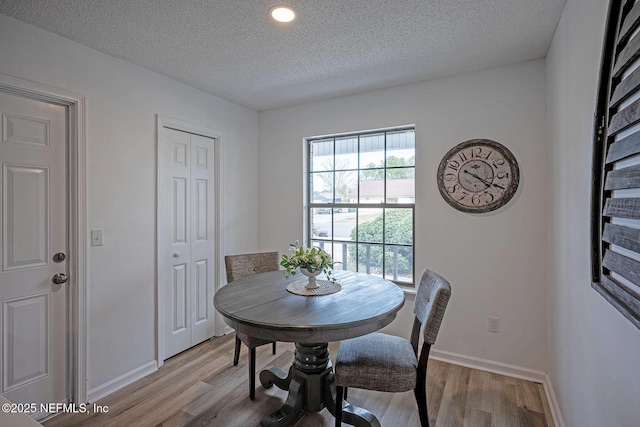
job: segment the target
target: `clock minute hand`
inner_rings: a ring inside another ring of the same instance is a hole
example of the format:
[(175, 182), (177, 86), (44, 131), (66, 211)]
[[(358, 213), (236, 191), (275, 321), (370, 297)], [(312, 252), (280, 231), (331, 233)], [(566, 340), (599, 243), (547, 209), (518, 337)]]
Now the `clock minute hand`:
[(505, 190), (505, 187), (504, 187), (500, 185), (495, 183), (491, 183), (491, 185), (492, 185), (503, 190)]
[(499, 185), (488, 181), (473, 173), (472, 173), (465, 169), (464, 172), (472, 176), (477, 179), (483, 183), (488, 186), (494, 186), (503, 190), (505, 188)]

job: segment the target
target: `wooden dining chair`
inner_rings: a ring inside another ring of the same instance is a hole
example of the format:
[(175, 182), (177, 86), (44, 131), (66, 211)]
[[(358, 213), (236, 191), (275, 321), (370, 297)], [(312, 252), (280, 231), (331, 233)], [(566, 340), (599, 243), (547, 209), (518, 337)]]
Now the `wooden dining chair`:
[[(410, 340), (382, 333), (374, 333), (342, 341), (339, 346), (334, 369), (336, 390), (336, 426), (341, 426), (343, 401), (349, 387), (386, 392), (403, 392), (413, 389), (418, 408), (421, 427), (429, 427), (426, 395), (426, 378), (428, 357), (431, 345), (435, 342), (451, 293), (451, 286), (444, 278), (426, 268), (422, 275), (413, 308), (415, 316)], [(423, 344), (418, 355), (418, 347), (422, 325), (424, 325)]]
[[(251, 253), (225, 256), (225, 262), (227, 282), (231, 282), (240, 278), (260, 273), (271, 271), (275, 271), (279, 269), (279, 252), (264, 252), (262, 253)], [(236, 331), (235, 347), (233, 365), (238, 366), (241, 342), (245, 344), (248, 348), (249, 354), (249, 375), (250, 391), (249, 396), (252, 401), (255, 397), (255, 369), (256, 347), (267, 344), (272, 343), (272, 353), (276, 354), (276, 342), (250, 336)]]

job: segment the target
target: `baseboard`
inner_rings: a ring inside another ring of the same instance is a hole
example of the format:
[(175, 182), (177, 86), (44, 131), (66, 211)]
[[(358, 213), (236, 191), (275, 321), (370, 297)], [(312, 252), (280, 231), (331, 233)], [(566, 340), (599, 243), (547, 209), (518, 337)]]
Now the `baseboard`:
[(546, 377), (545, 382), (543, 382), (545, 393), (547, 397), (549, 406), (554, 423), (556, 427), (565, 427), (565, 424), (561, 414), (560, 408), (553, 389), (550, 377), (549, 377), (547, 373)]
[(158, 367), (157, 361), (153, 360), (120, 376), (101, 385), (89, 390), (87, 398), (88, 402), (95, 402), (136, 381), (156, 371)]
[(466, 367), (521, 379), (540, 383), (543, 385), (551, 414), (555, 427), (565, 427), (550, 379), (547, 373), (531, 369), (485, 359), (468, 356), (432, 348), (429, 357), (433, 359)]

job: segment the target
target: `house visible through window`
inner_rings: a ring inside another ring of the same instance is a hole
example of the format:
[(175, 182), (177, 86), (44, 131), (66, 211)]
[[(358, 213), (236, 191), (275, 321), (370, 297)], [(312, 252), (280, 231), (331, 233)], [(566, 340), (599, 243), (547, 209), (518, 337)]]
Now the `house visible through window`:
[(337, 263), (335, 268), (362, 272), (386, 278), (399, 284), (414, 285), (415, 141), (415, 132), (413, 126), (308, 139), (308, 234), (311, 245), (320, 247), (331, 254)]

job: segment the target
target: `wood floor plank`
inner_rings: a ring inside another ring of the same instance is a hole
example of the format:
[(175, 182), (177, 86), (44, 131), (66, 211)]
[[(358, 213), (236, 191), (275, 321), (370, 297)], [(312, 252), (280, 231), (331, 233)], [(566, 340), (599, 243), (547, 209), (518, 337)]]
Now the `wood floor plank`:
[(163, 422), (167, 417), (166, 412), (157, 410), (158, 406), (162, 408), (169, 408), (168, 410), (185, 407), (191, 401), (208, 394), (214, 389), (211, 385), (201, 382), (197, 382), (186, 388), (180, 387), (170, 388), (167, 392), (167, 396), (163, 399), (159, 401), (148, 401), (139, 405), (134, 409), (121, 414), (117, 417), (113, 418), (113, 424), (117, 426), (130, 425), (140, 425), (145, 424), (152, 425), (156, 425)]
[(494, 396), (491, 388), (492, 382), (492, 374), (486, 371), (474, 370), (470, 370), (469, 377), (469, 382), (467, 392), (467, 407), (490, 414), (493, 412), (493, 402)]
[(180, 410), (172, 415), (168, 418), (159, 423), (156, 427), (182, 427), (184, 426), (195, 418), (194, 416), (184, 411)]
[[(44, 423), (44, 427), (118, 427), (125, 426), (148, 427), (207, 427), (241, 427), (258, 425), (262, 418), (280, 408), (288, 394), (275, 386), (265, 390), (256, 378), (256, 399), (252, 402), (248, 397), (248, 380), (247, 353), (244, 345), (238, 366), (232, 366), (233, 350), (235, 338), (233, 334), (205, 342), (166, 361), (158, 371), (95, 403), (108, 407), (109, 412), (96, 414), (63, 414)], [(436, 427), (519, 427), (554, 427), (542, 385), (430, 359), (428, 367), (427, 392), (430, 424)], [(349, 389), (349, 402), (368, 409), (377, 416), (383, 426), (420, 427), (414, 392), (388, 393)], [(294, 357), (294, 345), (290, 343), (277, 343), (277, 355), (272, 355), (270, 346), (258, 347), (256, 359), (256, 372), (274, 365), (287, 371)], [(304, 413), (293, 423), (293, 427), (326, 427), (334, 425), (334, 419), (326, 408), (318, 413), (310, 414)], [(339, 343), (329, 343), (330, 356), (335, 359)]]
[(470, 370), (464, 367), (452, 364), (449, 368), (440, 406), (435, 425), (437, 427), (458, 427), (464, 425), (464, 421), (466, 409), (467, 393)]
[[(369, 390), (349, 389), (348, 394), (348, 402), (353, 405), (365, 408), (380, 420), (384, 419), (390, 404), (394, 396), (394, 393), (383, 393)], [(392, 426), (397, 424), (388, 424)]]
[(518, 379), (516, 382), (516, 391), (517, 405), (519, 408), (523, 408), (540, 413), (544, 413), (544, 408), (541, 401), (537, 383)]
[(511, 383), (505, 382), (501, 379), (492, 381), (492, 386), (494, 389), (493, 407), (494, 427), (518, 427), (518, 416), (515, 385)]
[(430, 425), (435, 425), (440, 408), (443, 394), (447, 379), (450, 364), (436, 360), (429, 360), (427, 372), (427, 402), (428, 414)]
[(491, 373), (492, 380), (495, 381), (506, 384), (510, 384), (515, 385), (518, 379), (511, 377), (495, 373)]
[[(385, 408), (384, 415), (380, 416), (376, 415), (378, 419), (383, 426), (400, 426), (419, 425), (418, 414), (418, 409), (413, 390), (401, 393), (387, 393), (390, 397), (388, 407)], [(372, 399), (380, 399), (376, 396), (371, 396)], [(366, 405), (367, 401), (362, 404)], [(412, 415), (414, 415), (413, 419), (412, 421)]]
[(545, 427), (547, 426), (544, 414), (538, 412), (532, 411), (526, 408), (517, 407), (517, 414), (518, 422), (517, 426), (522, 427)]
[(492, 417), (491, 413), (476, 409), (475, 408), (467, 407), (465, 413), (464, 426), (475, 427), (492, 427)]

